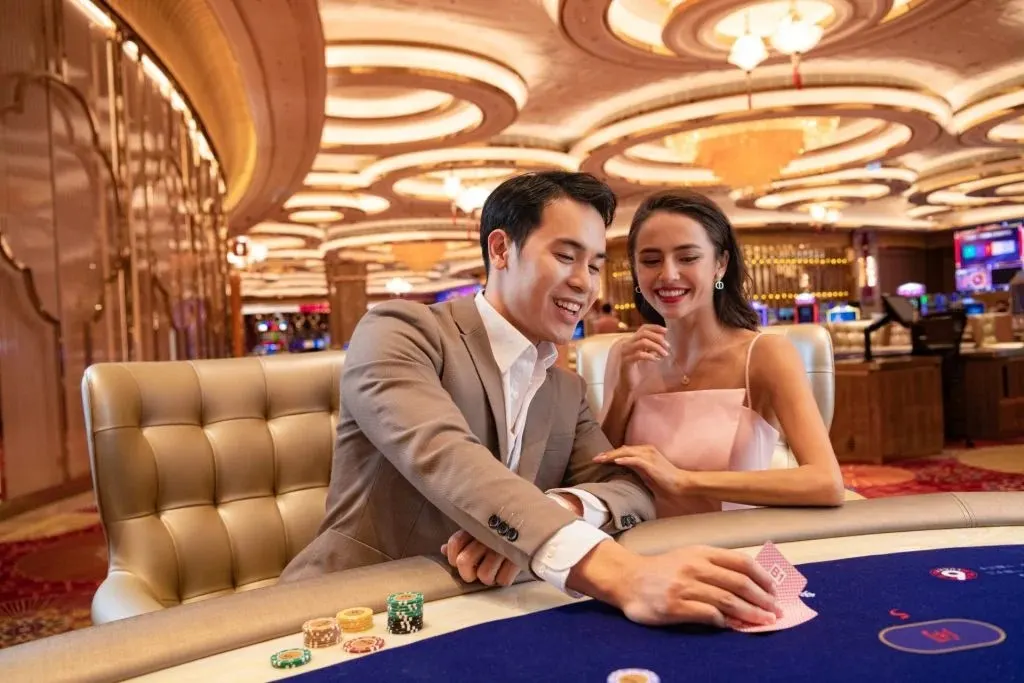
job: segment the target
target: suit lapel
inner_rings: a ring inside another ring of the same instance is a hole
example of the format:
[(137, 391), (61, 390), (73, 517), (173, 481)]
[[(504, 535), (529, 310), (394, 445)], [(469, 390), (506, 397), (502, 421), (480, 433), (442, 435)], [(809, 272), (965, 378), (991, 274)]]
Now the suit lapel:
[(538, 390), (529, 407), (524, 433), (522, 437), (522, 447), (518, 470), (518, 474), (524, 479), (531, 482), (535, 482), (543, 459), (554, 416), (554, 382), (549, 371), (545, 381)]
[(486, 394), (495, 423), (500, 451), (498, 455), (500, 460), (508, 451), (508, 431), (506, 417), (506, 408), (501, 376), (494, 357), (487, 334), (472, 297), (465, 297), (452, 301), (452, 314), (463, 335), (463, 339)]

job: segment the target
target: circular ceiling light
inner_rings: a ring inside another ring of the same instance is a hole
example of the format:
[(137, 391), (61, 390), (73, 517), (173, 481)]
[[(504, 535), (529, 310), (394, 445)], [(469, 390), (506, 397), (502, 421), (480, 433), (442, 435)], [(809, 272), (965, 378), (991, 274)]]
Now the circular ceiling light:
[(359, 154), (393, 154), (443, 145), (454, 146), (492, 137), (513, 123), (527, 100), (527, 88), (523, 79), (510, 68), (488, 57), (441, 47), (416, 43), (336, 43), (327, 47), (326, 57), (330, 81), (326, 111), (328, 118), (322, 133), (322, 145), (331, 151)]
[(305, 209), (294, 211), (288, 214), (289, 219), (295, 222), (302, 223), (322, 224), (340, 221), (343, 217), (343, 213), (339, 211), (330, 209)]

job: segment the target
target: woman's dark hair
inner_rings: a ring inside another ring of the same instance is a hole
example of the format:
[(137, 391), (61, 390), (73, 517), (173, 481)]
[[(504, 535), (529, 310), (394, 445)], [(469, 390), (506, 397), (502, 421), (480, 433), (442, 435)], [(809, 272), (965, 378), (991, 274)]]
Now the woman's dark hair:
[(757, 330), (760, 318), (750, 305), (746, 293), (749, 276), (731, 223), (716, 203), (699, 193), (684, 188), (656, 193), (646, 198), (634, 213), (627, 240), (628, 255), (634, 288), (634, 300), (638, 311), (647, 322), (664, 326), (666, 321), (639, 292), (636, 270), (636, 245), (639, 232), (648, 219), (656, 212), (665, 212), (686, 216), (701, 224), (714, 248), (716, 258), (727, 252), (728, 256), (727, 268), (722, 279), (725, 288), (714, 290), (713, 301), (716, 314), (721, 323), (729, 327)]

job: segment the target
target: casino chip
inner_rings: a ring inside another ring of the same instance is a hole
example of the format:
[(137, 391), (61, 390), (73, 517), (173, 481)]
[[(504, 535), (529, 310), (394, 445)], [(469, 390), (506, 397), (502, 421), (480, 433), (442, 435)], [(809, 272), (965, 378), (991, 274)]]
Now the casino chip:
[(312, 656), (310, 650), (305, 648), (292, 648), (277, 652), (271, 656), (271, 663), (274, 668), (284, 669), (301, 667), (309, 662)]
[(313, 649), (331, 647), (340, 643), (342, 638), (338, 622), (332, 618), (318, 618), (306, 621), (302, 627), (304, 647)]
[(423, 627), (423, 615), (424, 597), (422, 593), (414, 592), (404, 592), (389, 595), (387, 599), (387, 631), (392, 634), (410, 634), (420, 631)]
[(660, 678), (654, 671), (643, 669), (621, 669), (612, 672), (607, 679), (607, 683), (660, 683)]
[(366, 631), (373, 628), (373, 613), (372, 609), (364, 607), (355, 607), (339, 611), (336, 615), (336, 620), (342, 631), (346, 633), (352, 633)]
[(361, 636), (345, 641), (342, 646), (345, 651), (351, 654), (366, 654), (379, 651), (385, 647), (385, 642), (383, 638), (376, 636)]

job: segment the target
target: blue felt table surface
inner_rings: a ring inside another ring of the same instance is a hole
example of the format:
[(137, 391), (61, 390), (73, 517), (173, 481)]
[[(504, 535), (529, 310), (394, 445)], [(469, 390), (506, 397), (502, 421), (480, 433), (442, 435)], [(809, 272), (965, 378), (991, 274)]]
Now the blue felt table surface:
[[(686, 627), (650, 628), (632, 623), (615, 610), (591, 600), (520, 617), (483, 624), (297, 675), (289, 680), (304, 683), (335, 681), (423, 681), (457, 683), (464, 681), (603, 682), (611, 671), (622, 668), (647, 668), (658, 673), (662, 681), (821, 682), (926, 681), (930, 683), (1024, 681), (1024, 546), (1014, 545), (900, 553), (799, 565), (812, 595), (803, 600), (820, 614), (801, 626), (764, 635)], [(1007, 633), (1004, 642), (994, 646), (943, 654), (914, 654), (893, 649), (880, 642), (879, 633), (888, 627), (946, 618), (972, 619), (993, 624)], [(944, 567), (972, 569), (978, 577), (967, 581), (943, 580), (932, 575), (931, 570)], [(909, 616), (905, 620), (890, 614), (891, 609)], [(398, 642), (402, 636), (385, 636), (389, 642)], [(429, 629), (429, 602), (424, 612)]]

